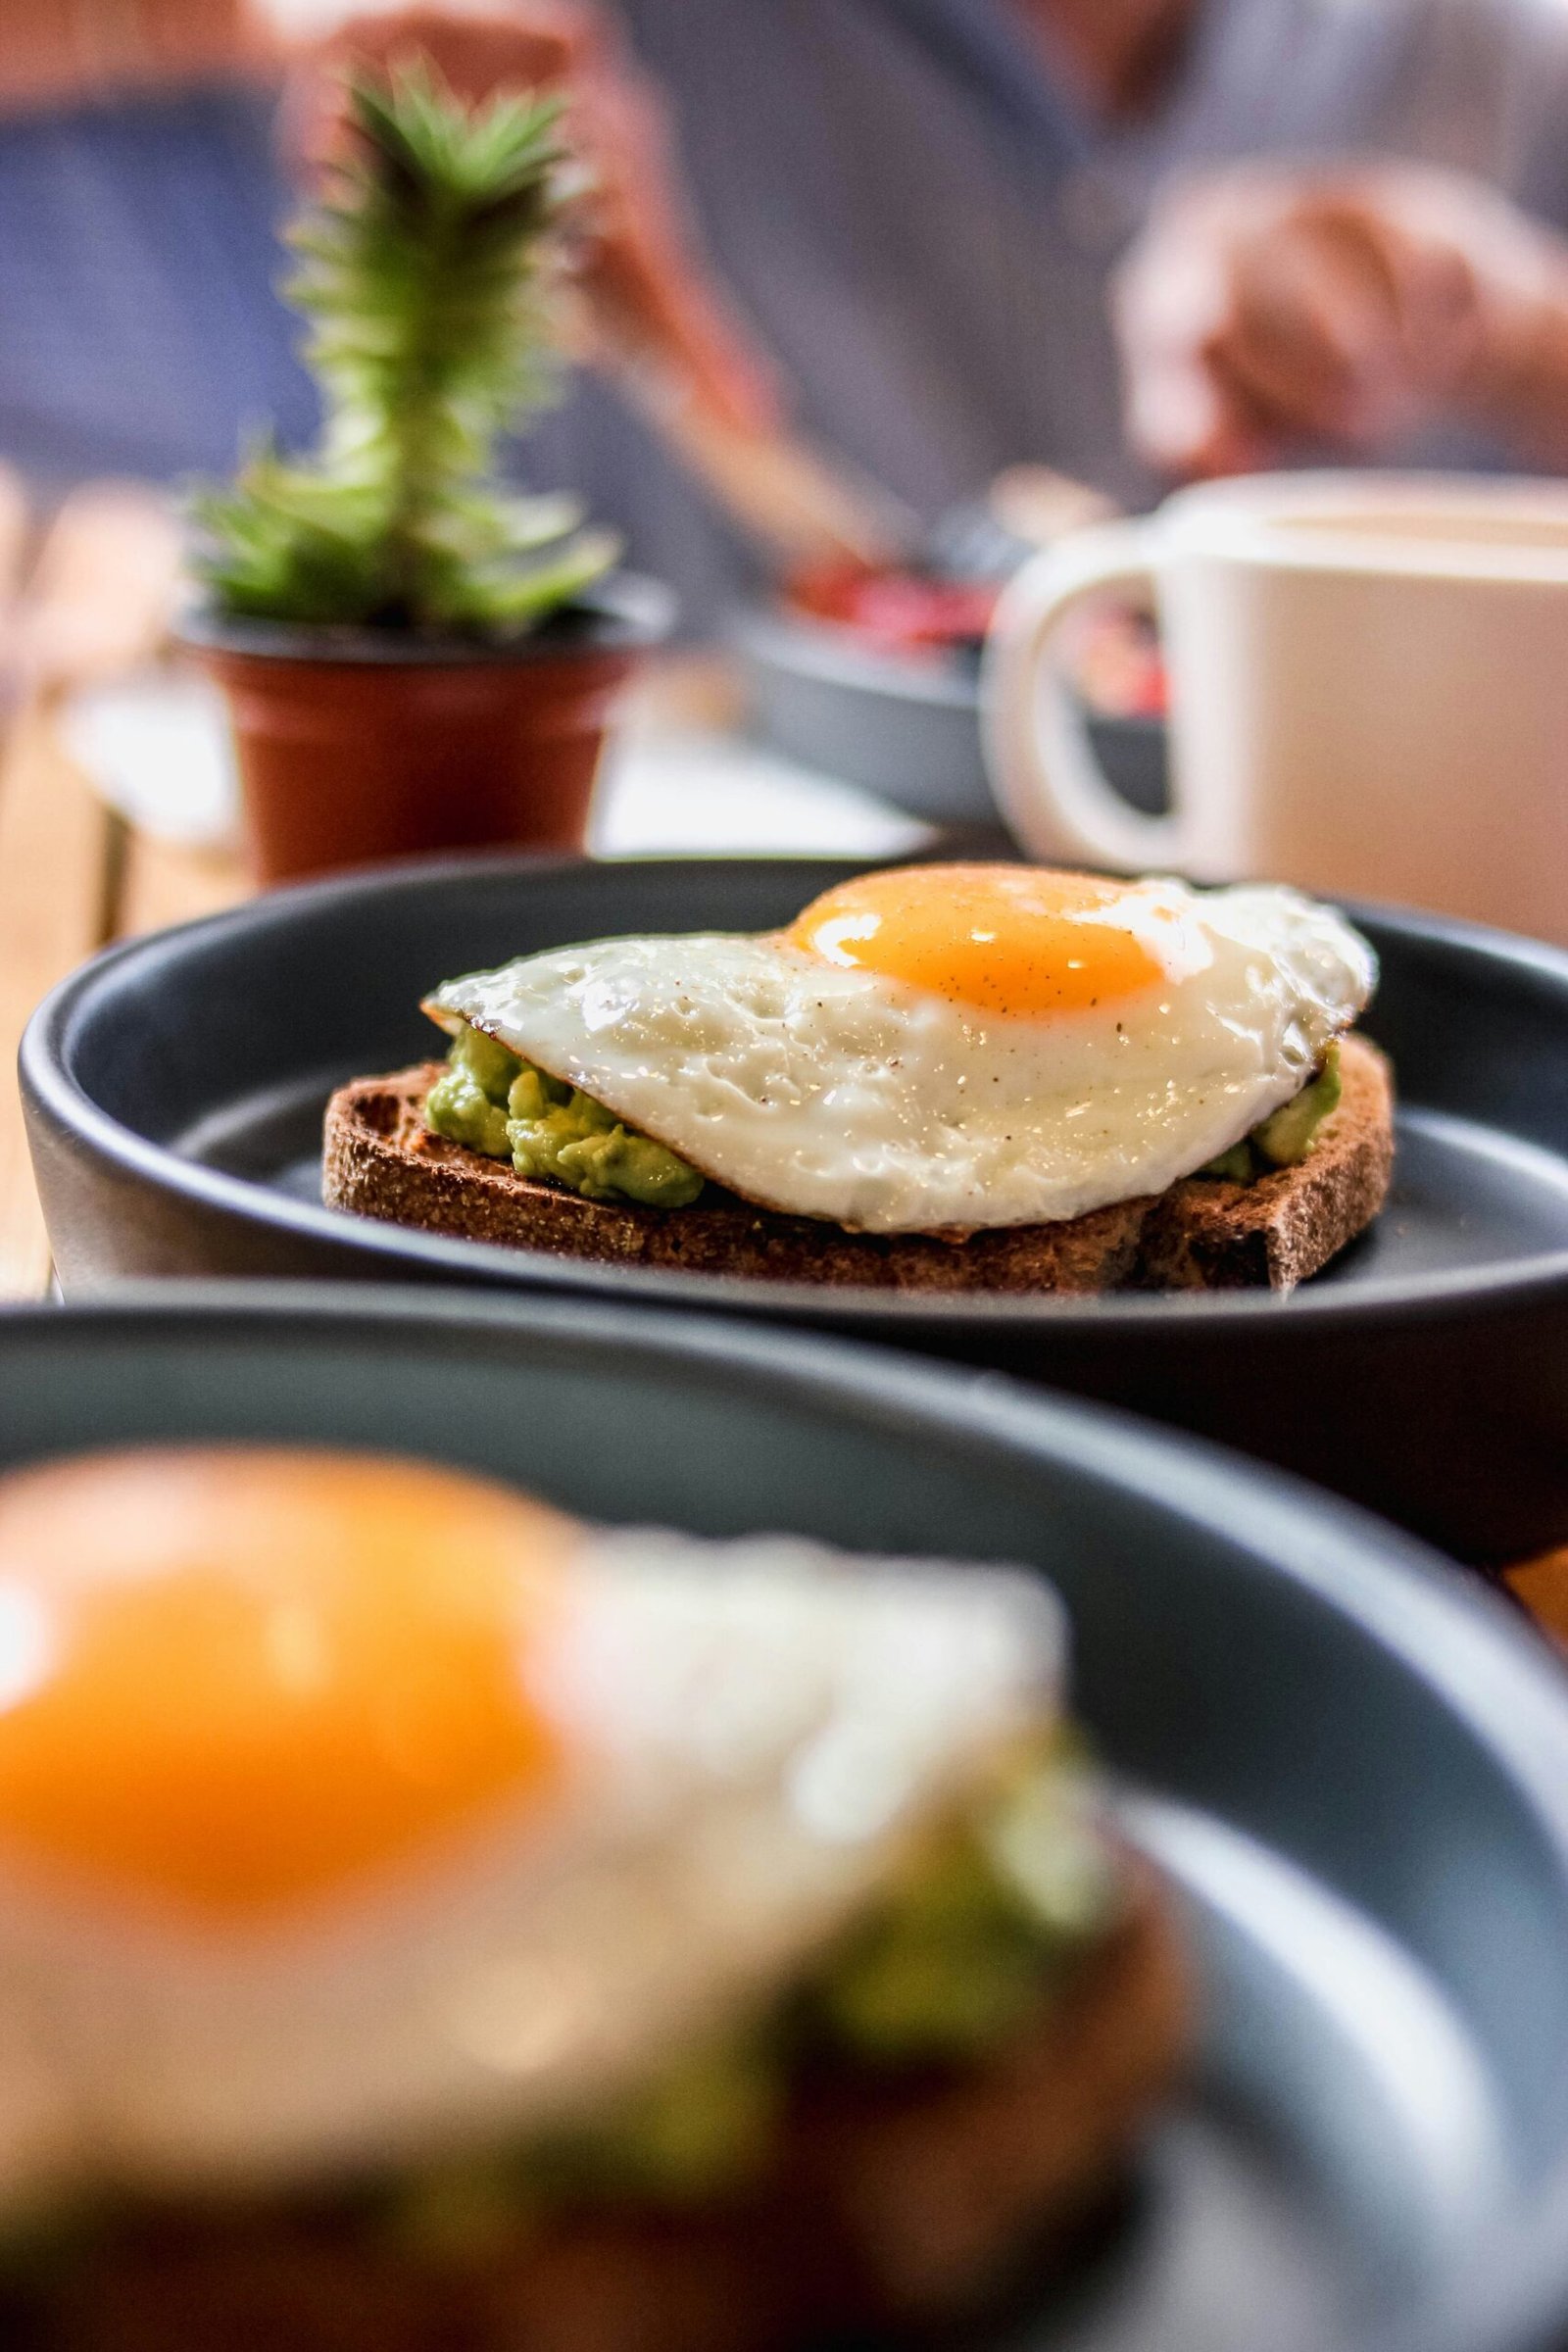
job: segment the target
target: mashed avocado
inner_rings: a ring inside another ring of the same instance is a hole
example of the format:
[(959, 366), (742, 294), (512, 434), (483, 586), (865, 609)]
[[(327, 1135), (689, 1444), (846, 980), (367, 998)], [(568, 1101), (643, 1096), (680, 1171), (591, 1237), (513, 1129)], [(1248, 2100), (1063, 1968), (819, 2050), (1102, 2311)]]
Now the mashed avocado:
[(1298, 1095), (1275, 1111), (1241, 1142), (1198, 1171), (1199, 1175), (1249, 1184), (1268, 1172), (1301, 1163), (1312, 1149), (1322, 1124), (1340, 1103), (1342, 1089), (1340, 1043), (1332, 1043), (1316, 1075)]
[(432, 1132), (496, 1159), (510, 1158), (518, 1176), (550, 1179), (591, 1200), (626, 1200), (643, 1206), (679, 1207), (693, 1203), (704, 1189), (701, 1175), (662, 1145), (627, 1127), (589, 1096), (534, 1067), (484, 1033), (466, 1023), (452, 1044), (446, 1070), (426, 1099), (425, 1119)]
[[(703, 1176), (666, 1148), (626, 1125), (591, 1097), (526, 1062), (488, 1035), (465, 1023), (451, 1046), (446, 1071), (427, 1096), (425, 1118), (430, 1131), (490, 1157), (510, 1160), (519, 1176), (553, 1181), (590, 1200), (622, 1200), (645, 1206), (675, 1208), (692, 1204), (704, 1190)], [(1308, 1086), (1198, 1174), (1242, 1183), (1304, 1160), (1341, 1097), (1340, 1048), (1336, 1040)]]
[(770, 2013), (720, 2044), (688, 2052), (598, 2123), (475, 2163), (421, 2174), (399, 2184), (390, 2217), (400, 2238), (424, 2250), (458, 2250), (555, 2202), (628, 2197), (679, 2204), (724, 2195), (766, 2164), (795, 2076), (823, 2061), (879, 2071), (974, 2060), (1048, 2003), (1081, 1952), (1110, 1923), (1116, 1900), (1114, 1870), (1091, 1802), (1089, 1782), (1070, 1753), (1055, 1742), (1023, 1750), (980, 1805), (929, 1832), (874, 1907)]
[[(514, 2249), (519, 2233), (564, 2205), (627, 2201), (678, 2208), (725, 2198), (767, 2167), (797, 2083), (827, 2070), (887, 2072), (969, 2062), (1051, 2007), (1078, 1961), (1113, 1923), (1119, 1898), (1116, 1873), (1071, 1736), (1054, 1732), (1022, 1743), (970, 1804), (930, 1825), (867, 1912), (765, 2011), (720, 2040), (675, 2052), (657, 2076), (593, 2122), (351, 2185), (322, 2209), (421, 2262), (466, 2265)], [(0, 2279), (37, 2283), (81, 2261), (117, 2223), (121, 2209), (88, 2201), (8, 2233), (0, 2243)]]
[(1070, 1763), (1034, 1758), (983, 1811), (931, 1835), (874, 1912), (834, 1954), (807, 2001), (824, 2035), (862, 2063), (885, 2067), (971, 2058), (1019, 2028), (1078, 1948), (1103, 1925), (1114, 1892), (1108, 1856), (1087, 1797), (1086, 1777)]

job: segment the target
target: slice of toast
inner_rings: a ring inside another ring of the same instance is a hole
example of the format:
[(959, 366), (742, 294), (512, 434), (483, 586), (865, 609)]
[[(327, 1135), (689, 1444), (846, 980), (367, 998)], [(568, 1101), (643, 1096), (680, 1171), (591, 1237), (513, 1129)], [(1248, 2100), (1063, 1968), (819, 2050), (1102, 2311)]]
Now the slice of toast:
[(1342, 1044), (1343, 1096), (1304, 1162), (1247, 1184), (1194, 1177), (1158, 1197), (1120, 1202), (1072, 1220), (952, 1236), (854, 1234), (828, 1222), (765, 1211), (710, 1185), (692, 1206), (668, 1211), (588, 1200), (428, 1133), (422, 1109), (439, 1062), (351, 1083), (332, 1096), (324, 1128), (323, 1199), (331, 1205), (377, 1219), (473, 1240), (595, 1260), (794, 1282), (929, 1292), (1084, 1294), (1130, 1288), (1179, 1290), (1267, 1287), (1286, 1292), (1319, 1270), (1376, 1218), (1388, 1192), (1394, 1155), (1393, 1094), (1387, 1061), (1374, 1046), (1352, 1035)]
[(1026, 2289), (1113, 2191), (1143, 2122), (1182, 2071), (1195, 2011), (1185, 1943), (1153, 1872), (1134, 1861), (1125, 1917), (1030, 2027), (973, 2066), (889, 2079), (833, 2075), (804, 2088), (791, 2111), (777, 2162), (757, 2185), (717, 2206), (581, 2208), (421, 2258), (376, 2226), (298, 2207), (196, 2210), (131, 2226), (65, 2269), (25, 2308), (33, 2332), (6, 2338), (56, 2352), (184, 2352), (212, 2344), (256, 2352), (430, 2352), (437, 2345), (466, 2352), (792, 2352), (853, 2328), (881, 2340), (916, 2341)]

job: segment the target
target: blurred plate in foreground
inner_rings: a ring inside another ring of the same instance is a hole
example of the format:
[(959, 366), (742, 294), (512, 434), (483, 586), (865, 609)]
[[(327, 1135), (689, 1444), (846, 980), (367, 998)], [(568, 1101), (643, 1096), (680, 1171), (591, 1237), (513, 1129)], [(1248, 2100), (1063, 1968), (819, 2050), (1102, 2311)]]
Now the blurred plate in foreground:
[(1519, 1621), (1421, 1551), (1357, 1514), (1241, 1463), (1109, 1415), (839, 1344), (588, 1305), (233, 1287), (74, 1311), (20, 1312), (0, 1322), (1, 1468), (62, 1451), (154, 1440), (300, 1440), (411, 1453), (502, 1475), (594, 1520), (656, 1522), (716, 1536), (783, 1529), (858, 1549), (1021, 1561), (1052, 1576), (1073, 1619), (1076, 1708), (1121, 1786), (1124, 1822), (1183, 1891), (1204, 1971), (1205, 2021), (1198, 2079), (1156, 2129), (1121, 2217), (1005, 2341), (1023, 2352), (1530, 2352), (1568, 2318), (1568, 1688)]

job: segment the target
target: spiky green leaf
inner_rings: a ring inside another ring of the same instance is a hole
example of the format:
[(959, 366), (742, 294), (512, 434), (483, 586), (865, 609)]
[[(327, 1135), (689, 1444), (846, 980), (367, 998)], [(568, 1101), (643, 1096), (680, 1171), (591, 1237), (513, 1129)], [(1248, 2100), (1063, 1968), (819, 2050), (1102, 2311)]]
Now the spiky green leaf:
[(252, 454), (233, 486), (195, 501), (203, 573), (216, 600), (231, 612), (289, 620), (504, 631), (531, 626), (608, 570), (619, 551), (605, 533), (578, 533), (574, 502), (520, 499), (494, 481), (496, 442), (555, 397), (560, 202), (570, 167), (556, 100), (504, 94), (475, 109), (462, 106), (426, 66), (412, 66), (383, 85), (360, 78), (349, 93), (356, 143), (331, 191), (290, 233), (298, 263), (286, 293), (309, 324), (305, 355), (323, 396), (323, 426), (317, 451), (293, 463), (267, 447)]

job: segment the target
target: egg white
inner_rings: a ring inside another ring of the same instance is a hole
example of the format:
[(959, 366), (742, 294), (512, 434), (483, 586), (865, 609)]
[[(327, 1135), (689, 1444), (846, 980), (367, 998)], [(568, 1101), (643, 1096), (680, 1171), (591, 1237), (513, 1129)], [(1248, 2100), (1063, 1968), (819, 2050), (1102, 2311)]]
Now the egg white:
[(1281, 887), (1196, 892), (1173, 880), (1133, 885), (1131, 897), (1169, 919), (1148, 931), (1167, 940), (1162, 980), (1130, 995), (1048, 1019), (1005, 1017), (812, 956), (779, 938), (721, 935), (620, 939), (540, 955), (442, 985), (425, 1008), (450, 1029), (466, 1019), (554, 1075), (568, 1080), (717, 1182), (760, 1205), (875, 1233), (993, 1228), (1071, 1219), (1104, 1205), (1161, 1192), (1228, 1149), (1303, 1087), (1334, 1038), (1352, 1023), (1371, 996), (1377, 967), (1371, 947), (1336, 912)]
[(0, 1851), (0, 2208), (23, 2209), (81, 2186), (121, 2185), (189, 2193), (307, 2181), (516, 2137), (563, 2119), (581, 2119), (786, 1985), (893, 1868), (913, 1827), (959, 1793), (1021, 1729), (1053, 1720), (1064, 1650), (1059, 1606), (1038, 1580), (1017, 1572), (843, 1560), (789, 1538), (721, 1544), (637, 1532), (588, 1536), (560, 1631), (518, 1668), (563, 1731), (576, 1770), (546, 1809), (502, 1820), (376, 1882), (360, 1880), (288, 1915), (220, 1925), (132, 1901), (122, 1888), (58, 1880)]

